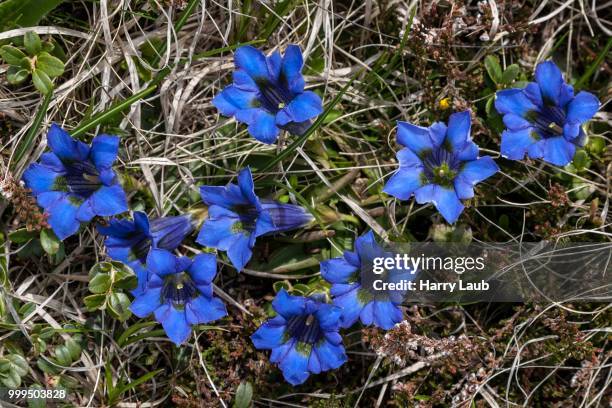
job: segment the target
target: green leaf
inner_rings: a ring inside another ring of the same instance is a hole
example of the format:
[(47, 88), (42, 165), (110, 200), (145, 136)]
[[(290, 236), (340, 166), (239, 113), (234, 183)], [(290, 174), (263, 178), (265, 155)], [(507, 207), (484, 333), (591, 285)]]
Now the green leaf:
[(39, 129), (44, 118), (52, 98), (52, 93), (46, 94), (41, 104), (37, 109), (35, 118), (25, 137), (19, 142), (11, 159), (11, 168), (14, 169), (16, 164), (20, 162), (27, 150), (31, 147), (34, 142), (34, 140), (38, 134)]
[[(46, 406), (46, 400), (43, 398), (29, 398), (28, 397), (27, 402), (29, 408), (45, 408)], [(39, 384), (34, 384), (29, 387), (32, 389), (42, 390), (44, 388)]]
[(0, 48), (0, 56), (7, 64), (16, 66), (20, 64), (22, 58), (26, 58), (26, 54), (19, 49), (13, 46), (9, 45), (5, 45)]
[(250, 408), (253, 395), (253, 390), (252, 385), (248, 382), (242, 381), (237, 389), (234, 403), (232, 408)]
[(493, 55), (488, 55), (484, 61), (485, 68), (487, 71), (491, 80), (497, 84), (502, 83), (502, 70), (497, 57)]
[(33, 83), (36, 88), (41, 94), (46, 95), (51, 94), (53, 88), (53, 84), (51, 80), (47, 74), (39, 69), (35, 69), (32, 73), (32, 77)]
[(574, 167), (577, 171), (581, 171), (585, 169), (590, 167), (591, 162), (588, 155), (585, 150), (581, 149), (579, 149), (575, 154), (572, 163)]
[(52, 255), (57, 253), (60, 247), (60, 241), (51, 229), (43, 229), (40, 233), (40, 240), (44, 251), (48, 254)]
[(129, 308), (131, 303), (127, 295), (123, 293), (112, 293), (110, 297), (108, 305), (110, 313), (115, 317), (121, 321), (125, 321), (131, 316), (131, 312)]
[(64, 73), (64, 63), (59, 59), (53, 56), (48, 53), (43, 51), (39, 55), (36, 62), (36, 67), (41, 70), (45, 72), (50, 78), (58, 77)]
[(21, 384), (21, 378), (28, 373), (28, 364), (24, 357), (18, 354), (10, 354), (0, 359), (0, 382), (9, 388), (18, 388)]
[(14, 243), (19, 244), (25, 243), (38, 236), (39, 234), (36, 230), (28, 231), (25, 227), (12, 232), (9, 235), (9, 240)]
[(86, 307), (89, 311), (94, 311), (102, 307), (106, 300), (106, 295), (104, 294), (95, 294), (93, 295), (89, 295), (83, 298), (83, 301)]
[(290, 285), (287, 281), (277, 281), (273, 283), (273, 288), (276, 294), (277, 293), (284, 289), (288, 291), (289, 291), (291, 286)]
[(73, 361), (79, 360), (82, 350), (81, 346), (74, 340), (70, 338), (66, 340), (65, 345), (69, 353), (72, 360)]
[(110, 274), (99, 273), (90, 281), (88, 286), (90, 291), (95, 294), (100, 294), (107, 293), (111, 287), (112, 282)]
[(27, 52), (32, 56), (38, 55), (42, 50), (42, 43), (38, 34), (32, 31), (27, 31), (24, 36), (24, 45)]
[(504, 72), (503, 72), (501, 80), (501, 83), (505, 85), (510, 85), (518, 76), (520, 72), (520, 68), (517, 64), (513, 64), (509, 66), (508, 66)]
[(22, 83), (29, 77), (30, 73), (26, 70), (19, 67), (12, 66), (7, 69), (7, 80), (9, 84), (14, 85), (18, 85)]
[(0, 32), (15, 27), (30, 27), (38, 24), (41, 19), (52, 10), (58, 6), (64, 0), (6, 0), (0, 4)]
[(73, 360), (72, 361), (71, 355), (69, 350), (66, 346), (62, 345), (57, 347), (56, 347), (54, 351), (55, 358), (58, 364), (62, 366), (67, 367), (71, 365)]

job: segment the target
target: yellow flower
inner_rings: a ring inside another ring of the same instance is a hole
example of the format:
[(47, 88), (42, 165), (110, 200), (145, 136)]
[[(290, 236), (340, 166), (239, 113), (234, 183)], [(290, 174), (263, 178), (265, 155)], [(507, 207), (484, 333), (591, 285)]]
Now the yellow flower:
[(444, 98), (439, 101), (439, 106), (441, 110), (445, 110), (449, 108), (450, 106), (450, 98)]

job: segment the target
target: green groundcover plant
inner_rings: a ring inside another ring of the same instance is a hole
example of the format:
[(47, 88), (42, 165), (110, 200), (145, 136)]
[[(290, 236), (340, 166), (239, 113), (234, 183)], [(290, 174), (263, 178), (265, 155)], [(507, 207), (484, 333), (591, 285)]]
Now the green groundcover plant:
[[(228, 4), (228, 10), (196, 1), (140, 2), (133, 4), (53, 4), (31, 23), (7, 19), (0, 49), (6, 83), (0, 95), (10, 101), (3, 124), (0, 283), (0, 398), (32, 406), (251, 406), (426, 406), (469, 406), (502, 401), (533, 406), (602, 405), (610, 383), (597, 372), (607, 366), (609, 313), (597, 303), (559, 305), (407, 304), (399, 291), (375, 292), (359, 271), (375, 258), (389, 256), (384, 244), (422, 242), (609, 241), (610, 158), (609, 120), (604, 108), (609, 96), (609, 47), (590, 21), (609, 33), (594, 4), (587, 14), (581, 1), (558, 9), (496, 2), (429, 2), (406, 5), (291, 2)], [(570, 23), (592, 31), (588, 40), (560, 26), (549, 42), (540, 45), (530, 31), (573, 14)], [(61, 399), (26, 393), (11, 400), (8, 391), (29, 388), (67, 390)], [(391, 271), (386, 277), (392, 282), (415, 278), (410, 272)], [(573, 323), (572, 312), (592, 316), (590, 323)], [(95, 62), (86, 54), (97, 53), (101, 43), (108, 47)], [(569, 372), (547, 371), (541, 367), (577, 367)]]

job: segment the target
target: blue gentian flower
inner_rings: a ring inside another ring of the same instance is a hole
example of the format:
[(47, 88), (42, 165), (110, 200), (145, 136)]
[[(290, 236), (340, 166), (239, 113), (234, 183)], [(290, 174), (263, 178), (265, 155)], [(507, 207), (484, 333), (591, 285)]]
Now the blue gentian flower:
[(99, 135), (94, 138), (90, 146), (74, 139), (64, 130), (54, 123), (47, 134), (47, 141), (52, 151), (43, 154), (39, 163), (32, 163), (22, 176), (26, 185), (36, 197), (38, 203), (48, 215), (48, 221), (56, 236), (62, 240), (76, 233), (82, 223), (89, 222), (95, 216), (112, 216), (128, 211), (126, 195), (111, 167), (117, 158), (119, 140), (118, 136)]
[(324, 302), (317, 296), (307, 297), (291, 296), (283, 288), (273, 300), (272, 305), (277, 315), (263, 323), (251, 337), (256, 349), (268, 349), (272, 350), (270, 361), (278, 364), (286, 381), (295, 386), (303, 383), (310, 375), (337, 368), (346, 362), (347, 358), (339, 331), (340, 316), (341, 312), (340, 308)]
[(470, 138), (471, 121), (469, 110), (450, 115), (448, 126), (441, 122), (437, 122), (426, 128), (403, 122), (398, 122), (397, 142), (406, 147), (397, 153), (399, 168), (386, 184), (383, 191), (401, 200), (408, 200), (413, 193), (418, 204), (433, 203), (448, 223), (455, 223), (464, 208), (460, 200), (472, 198), (474, 194), (473, 186), (494, 174), (500, 169), (490, 156), (478, 157), (478, 147)]
[(104, 242), (108, 256), (113, 259), (124, 263), (132, 268), (138, 277), (138, 288), (133, 292), (134, 296), (143, 290), (147, 279), (147, 274), (145, 264), (150, 248), (159, 248), (171, 251), (177, 248), (182, 242), (195, 228), (193, 217), (189, 214), (157, 218), (149, 220), (145, 212), (136, 211), (133, 215), (133, 221), (125, 219), (111, 219), (107, 226), (98, 225), (98, 231), (107, 237)]
[(193, 325), (208, 323), (221, 318), (227, 314), (224, 303), (219, 299), (213, 296), (212, 282), (216, 274), (216, 258), (214, 254), (206, 253), (196, 255), (193, 260), (187, 257), (177, 257), (167, 250), (159, 249), (151, 249), (147, 257), (146, 264), (148, 275), (148, 279), (143, 292), (136, 297), (130, 308), (135, 315), (143, 318), (154, 312), (155, 319), (160, 322), (169, 338), (178, 346), (189, 337)]
[(248, 167), (238, 173), (238, 185), (230, 183), (226, 186), (204, 186), (200, 188), (202, 200), (208, 205), (208, 218), (204, 223), (196, 241), (202, 245), (226, 251), (231, 262), (238, 271), (242, 270), (251, 257), (256, 238), (260, 236), (299, 228), (311, 222), (313, 218), (305, 209), (300, 206), (280, 203), (268, 200), (261, 200), (254, 194), (254, 186), (251, 172)]
[(535, 77), (536, 82), (532, 82), (520, 89), (508, 89), (497, 92), (495, 102), (496, 109), (502, 116), (507, 129), (502, 133), (501, 154), (509, 159), (522, 160), (526, 154), (533, 159), (540, 158), (547, 162), (560, 166), (566, 165), (572, 161), (577, 147), (584, 146), (586, 137), (581, 125), (592, 118), (598, 110), (600, 105), (598, 99), (590, 93), (583, 91), (574, 96), (574, 91), (572, 86), (564, 82), (561, 71), (552, 61), (545, 61), (536, 66)]
[(393, 258), (392, 254), (386, 251), (376, 242), (373, 232), (369, 232), (357, 238), (355, 242), (355, 252), (345, 251), (343, 257), (334, 258), (322, 261), (320, 265), (322, 277), (332, 284), (330, 292), (334, 304), (342, 309), (341, 322), (341, 327), (349, 328), (358, 320), (367, 325), (373, 324), (378, 327), (387, 330), (403, 320), (403, 316), (400, 306), (403, 300), (404, 291), (374, 290), (374, 280), (380, 280), (391, 283), (413, 280), (415, 275), (409, 270), (390, 270), (380, 274), (374, 274), (372, 269), (375, 258)]
[(233, 84), (227, 87), (213, 99), (212, 103), (224, 116), (235, 116), (236, 120), (248, 125), (248, 132), (256, 139), (264, 143), (270, 144), (275, 142), (281, 129), (300, 135), (304, 133), (311, 124), (311, 120), (322, 113), (322, 102), (320, 97), (312, 91), (304, 91), (305, 82), (302, 73), (303, 59), (300, 47), (289, 44), (282, 58), (278, 50), (268, 57), (259, 50), (251, 46), (243, 46), (237, 49), (234, 57), (236, 69), (233, 74)]

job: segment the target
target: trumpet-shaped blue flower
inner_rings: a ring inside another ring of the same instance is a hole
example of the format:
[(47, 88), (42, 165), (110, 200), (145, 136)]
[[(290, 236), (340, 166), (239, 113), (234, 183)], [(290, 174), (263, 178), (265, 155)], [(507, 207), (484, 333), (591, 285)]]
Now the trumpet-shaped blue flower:
[(248, 132), (256, 139), (264, 143), (270, 144), (275, 142), (281, 129), (300, 135), (304, 133), (310, 125), (312, 119), (322, 113), (322, 102), (319, 96), (311, 91), (304, 91), (305, 82), (302, 74), (303, 60), (300, 48), (295, 45), (289, 45), (283, 57), (278, 51), (267, 57), (259, 50), (251, 46), (240, 47), (236, 52), (234, 57), (236, 69), (233, 75), (233, 84), (227, 87), (213, 99), (213, 103), (224, 116), (235, 116), (236, 120), (248, 125)]
[(398, 151), (399, 168), (386, 184), (383, 191), (401, 200), (408, 200), (414, 192), (417, 203), (433, 203), (448, 223), (455, 223), (464, 208), (460, 200), (472, 198), (474, 194), (473, 186), (494, 174), (500, 169), (490, 156), (478, 157), (478, 147), (470, 138), (471, 120), (469, 111), (452, 114), (449, 119), (448, 126), (441, 122), (436, 122), (428, 128), (421, 127), (405, 122), (398, 122), (397, 142), (407, 148)]
[(340, 308), (324, 302), (317, 297), (302, 297), (289, 295), (283, 288), (277, 295), (271, 305), (278, 314), (261, 325), (251, 338), (256, 348), (272, 350), (270, 361), (278, 364), (286, 381), (295, 386), (303, 383), (310, 375), (337, 368), (346, 362), (347, 358), (339, 331)]
[(592, 118), (599, 109), (599, 100), (590, 93), (583, 91), (574, 96), (573, 87), (564, 82), (560, 69), (551, 61), (545, 61), (536, 66), (535, 81), (520, 89), (509, 89), (496, 92), (495, 108), (502, 116), (507, 129), (502, 133), (501, 154), (509, 159), (520, 160), (527, 154), (531, 159), (539, 158), (558, 166), (563, 166), (571, 162), (575, 154), (576, 148), (584, 145), (586, 137), (581, 125)]
[(219, 299), (213, 296), (212, 282), (216, 274), (216, 258), (214, 254), (206, 253), (196, 255), (193, 260), (187, 257), (177, 257), (167, 250), (159, 249), (151, 249), (147, 257), (146, 266), (148, 273), (148, 279), (143, 292), (136, 297), (130, 308), (136, 316), (143, 318), (153, 313), (157, 321), (161, 323), (167, 335), (175, 344), (180, 345), (189, 337), (193, 325), (208, 323), (221, 318), (227, 314), (224, 303)]
[(43, 154), (39, 163), (32, 163), (24, 174), (23, 178), (27, 187), (31, 189), (39, 204), (48, 215), (48, 222), (60, 241), (76, 233), (82, 223), (89, 222), (95, 216), (112, 216), (128, 210), (126, 196), (111, 166), (117, 157), (119, 140), (118, 136), (99, 135), (94, 138), (90, 146), (71, 138), (69, 134), (54, 123), (47, 134), (47, 141), (52, 151)]
[(163, 217), (150, 220), (144, 212), (136, 211), (133, 215), (133, 221), (125, 219), (111, 219), (107, 226), (98, 225), (98, 231), (107, 237), (104, 242), (108, 256), (115, 260), (125, 263), (134, 270), (138, 278), (138, 285), (133, 294), (141, 293), (146, 283), (147, 273), (145, 265), (148, 254), (151, 248), (159, 248), (171, 251), (177, 248), (182, 242), (195, 228), (193, 217), (189, 214), (177, 216)]
[(309, 223), (313, 218), (305, 209), (300, 206), (259, 199), (254, 192), (254, 186), (251, 172), (248, 167), (238, 173), (238, 185), (230, 183), (226, 186), (204, 186), (200, 188), (202, 200), (208, 205), (208, 218), (204, 223), (196, 241), (202, 245), (226, 251), (231, 262), (238, 271), (242, 270), (251, 257), (256, 238), (263, 235), (299, 228)]
[(404, 292), (393, 290), (375, 290), (374, 281), (379, 280), (390, 283), (412, 280), (415, 275), (409, 270), (386, 270), (381, 274), (373, 274), (374, 258), (393, 258), (392, 254), (385, 251), (376, 241), (374, 235), (371, 231), (357, 238), (355, 242), (355, 252), (345, 251), (343, 257), (329, 259), (320, 263), (322, 277), (332, 284), (330, 291), (334, 304), (342, 309), (341, 322), (341, 327), (346, 328), (350, 327), (359, 320), (366, 325), (374, 325), (386, 330), (390, 329), (404, 319), (400, 306), (403, 300)]

